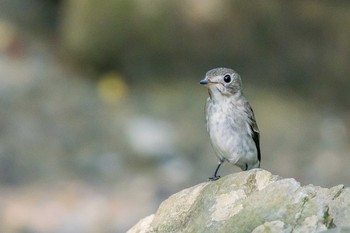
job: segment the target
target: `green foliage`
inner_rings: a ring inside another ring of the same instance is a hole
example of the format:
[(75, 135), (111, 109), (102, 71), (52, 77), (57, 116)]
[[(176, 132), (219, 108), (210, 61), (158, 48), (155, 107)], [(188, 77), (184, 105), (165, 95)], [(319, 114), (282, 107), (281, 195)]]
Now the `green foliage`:
[(345, 61), (349, 52), (350, 31), (346, 29), (346, 22), (350, 22), (350, 6), (346, 4), (322, 2), (303, 2), (259, 1), (254, 3), (247, 1), (219, 1), (214, 4), (209, 1), (172, 1), (168, 2), (158, 1), (152, 2), (151, 6), (145, 1), (106, 0), (97, 2), (91, 1), (67, 1), (61, 26), (63, 46), (81, 62), (86, 62), (99, 70), (115, 68), (129, 75), (134, 80), (140, 75), (146, 78), (152, 77), (153, 73), (170, 74), (174, 77), (189, 72), (196, 72), (218, 66), (237, 67), (249, 73), (258, 80), (269, 80), (284, 85), (291, 85), (305, 92), (309, 91), (308, 83), (316, 81), (327, 84), (330, 75), (337, 83), (347, 78), (343, 75), (350, 71)]

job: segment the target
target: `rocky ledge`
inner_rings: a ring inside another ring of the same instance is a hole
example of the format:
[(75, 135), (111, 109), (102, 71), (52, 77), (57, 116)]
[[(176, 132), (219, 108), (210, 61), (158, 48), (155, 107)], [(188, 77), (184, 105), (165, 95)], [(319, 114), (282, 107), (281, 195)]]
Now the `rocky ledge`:
[(327, 232), (350, 232), (350, 189), (340, 185), (328, 189), (312, 185), (302, 186), (294, 179), (285, 179), (261, 169), (256, 169), (226, 176), (214, 182), (206, 182), (181, 191), (171, 196), (161, 204), (156, 213), (141, 220), (127, 232), (129, 233), (166, 232), (264, 232)]

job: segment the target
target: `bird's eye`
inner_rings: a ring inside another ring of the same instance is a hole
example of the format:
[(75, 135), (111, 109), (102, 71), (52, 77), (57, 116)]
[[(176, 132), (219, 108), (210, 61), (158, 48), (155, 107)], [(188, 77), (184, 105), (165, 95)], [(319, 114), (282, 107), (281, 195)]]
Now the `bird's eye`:
[(230, 83), (231, 81), (231, 76), (227, 74), (227, 75), (224, 76), (224, 80), (226, 83)]

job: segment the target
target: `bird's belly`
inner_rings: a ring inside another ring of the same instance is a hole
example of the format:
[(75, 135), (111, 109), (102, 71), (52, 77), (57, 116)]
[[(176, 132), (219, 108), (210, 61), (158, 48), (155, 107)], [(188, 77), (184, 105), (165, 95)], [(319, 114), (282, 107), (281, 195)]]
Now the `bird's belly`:
[(208, 127), (209, 135), (214, 149), (216, 153), (220, 160), (226, 160), (231, 163), (235, 164), (239, 161), (237, 160), (249, 162), (250, 161), (257, 160), (257, 150), (254, 142), (251, 136), (246, 132), (242, 132), (226, 125), (225, 123), (221, 124), (214, 125), (214, 127)]

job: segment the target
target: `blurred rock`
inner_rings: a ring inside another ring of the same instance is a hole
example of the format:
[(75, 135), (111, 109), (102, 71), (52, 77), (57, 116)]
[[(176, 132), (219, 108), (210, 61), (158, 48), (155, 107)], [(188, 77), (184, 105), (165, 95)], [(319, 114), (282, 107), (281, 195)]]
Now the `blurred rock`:
[(126, 134), (130, 145), (139, 155), (144, 156), (155, 156), (170, 155), (175, 154), (175, 127), (169, 122), (145, 116), (140, 116), (131, 118), (128, 123), (126, 129)]
[[(181, 191), (173, 195), (162, 203), (156, 213), (143, 219), (127, 232), (131, 233), (142, 232), (261, 232), (318, 232), (333, 228), (341, 228), (350, 223), (350, 189), (340, 185), (328, 189), (312, 185), (302, 186), (295, 179), (284, 179), (260, 168), (248, 171), (238, 173), (224, 177), (215, 182), (206, 182)], [(344, 232), (342, 230), (333, 232)]]

